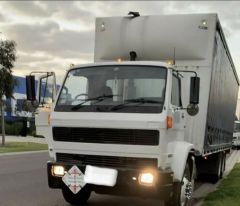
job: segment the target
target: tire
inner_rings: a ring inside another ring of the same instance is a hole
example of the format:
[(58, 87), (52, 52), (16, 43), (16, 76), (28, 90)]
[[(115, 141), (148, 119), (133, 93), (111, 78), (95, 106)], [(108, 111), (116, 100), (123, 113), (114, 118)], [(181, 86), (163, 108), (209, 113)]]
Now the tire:
[(222, 162), (221, 169), (220, 180), (222, 178), (226, 167), (226, 155), (227, 154), (223, 153)]
[(62, 189), (62, 193), (65, 200), (72, 205), (76, 205), (80, 206), (85, 205), (90, 197), (91, 193), (91, 190), (89, 185), (85, 185), (77, 194), (72, 193), (68, 187), (64, 186)]
[[(173, 195), (171, 200), (165, 202), (165, 206), (188, 206), (189, 204), (189, 200), (191, 199), (192, 193), (194, 189), (194, 181), (193, 177), (192, 172), (193, 171), (193, 165), (189, 163), (189, 160), (186, 164), (183, 177), (181, 183), (174, 183), (173, 188)], [(187, 191), (189, 194), (189, 196), (186, 196)], [(190, 168), (190, 164), (192, 167), (192, 168)]]
[(210, 182), (214, 183), (214, 184), (218, 182), (222, 177), (222, 176), (221, 172), (222, 174), (223, 160), (223, 154), (221, 153), (219, 153), (216, 164), (216, 168), (215, 173), (211, 174), (211, 177)]

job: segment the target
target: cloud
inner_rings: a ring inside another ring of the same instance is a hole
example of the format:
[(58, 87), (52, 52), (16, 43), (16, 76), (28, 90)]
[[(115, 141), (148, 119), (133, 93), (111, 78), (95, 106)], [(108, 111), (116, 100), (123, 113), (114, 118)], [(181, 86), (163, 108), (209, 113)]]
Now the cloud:
[(18, 58), (15, 67), (17, 71), (15, 69), (15, 74), (21, 75), (27, 71), (35, 71), (40, 69), (47, 70), (51, 70), (56, 71), (60, 80), (65, 72), (66, 68), (68, 68), (71, 63), (78, 64), (94, 61), (93, 60), (94, 31), (82, 31), (82, 32), (67, 30), (61, 30), (59, 26), (56, 22), (49, 21), (42, 24), (33, 24), (35, 25), (23, 24), (7, 25), (3, 26), (4, 34), (10, 39), (14, 39), (17, 44), (17, 56)]
[(3, 14), (0, 13), (0, 22), (4, 22), (5, 20), (5, 16), (4, 18)]
[[(38, 50), (39, 46), (40, 46), (47, 40), (49, 36), (57, 30), (59, 30), (59, 25), (53, 22), (46, 22), (48, 23), (40, 24), (36, 24), (32, 25), (26, 24), (21, 24), (5, 25), (2, 27), (5, 32), (4, 33), (9, 37), (7, 38), (13, 39), (17, 42), (18, 46), (24, 51), (30, 51), (34, 50), (34, 51)], [(44, 41), (44, 42), (41, 41), (45, 40)]]
[(61, 30), (58, 24), (50, 21), (43, 24), (28, 25), (26, 24), (18, 24), (4, 27), (5, 32), (10, 39), (14, 39), (17, 42), (18, 48), (21, 52), (41, 52), (48, 53), (53, 56), (54, 55), (62, 57), (67, 57), (71, 56), (73, 57), (77, 57), (82, 54), (88, 54), (93, 52), (94, 36), (94, 31), (82, 31), (82, 32), (67, 30)]
[(64, 1), (60, 1), (56, 2), (52, 1), (53, 2), (41, 2), (47, 7), (49, 12), (50, 12), (56, 17), (61, 18), (65, 20), (72, 21), (79, 21), (79, 20), (83, 22), (88, 21), (90, 16), (93, 16), (94, 12), (94, 11), (83, 9), (82, 10), (81, 6), (78, 6), (76, 2)]
[[(71, 26), (74, 27), (73, 25), (78, 23), (78, 27), (75, 26), (78, 31), (80, 28), (85, 27), (89, 29), (94, 27), (94, 21), (89, 25), (90, 17), (93, 21), (94, 11), (83, 9), (77, 5), (77, 2), (73, 1), (32, 1), (34, 2), (28, 1), (9, 1), (2, 4), (2, 8), (6, 9), (10, 12), (6, 13), (6, 14), (17, 22), (20, 20), (13, 17), (16, 16), (20, 17), (26, 21), (39, 22), (47, 21), (51, 20), (58, 23), (63, 28)], [(9, 13), (13, 14), (15, 15), (9, 15)]]
[(11, 13), (14, 12), (15, 14), (27, 16), (31, 16), (32, 18), (37, 17), (47, 17), (52, 15), (48, 10), (43, 7), (42, 7), (40, 3), (35, 1), (9, 1), (3, 3), (4, 8), (6, 8), (9, 12), (9, 9)]
[(129, 11), (138, 11), (142, 15), (180, 14), (181, 13), (218, 13), (225, 34), (234, 58), (239, 58), (238, 52), (240, 49), (237, 39), (240, 34), (240, 15), (239, 10), (240, 2), (229, 2), (219, 1), (215, 2), (209, 1), (153, 1), (149, 2), (143, 1), (49, 1), (24, 1), (16, 2), (9, 1), (0, 3), (1, 14), (0, 15), (0, 22), (1, 30), (6, 37), (10, 39), (14, 39), (17, 43), (18, 59), (16, 63), (16, 70), (26, 71), (35, 70), (43, 67), (53, 69), (58, 68), (57, 72), (62, 74), (66, 67), (71, 63), (83, 63), (93, 61), (94, 41), (94, 26), (96, 17), (122, 16), (126, 16)]

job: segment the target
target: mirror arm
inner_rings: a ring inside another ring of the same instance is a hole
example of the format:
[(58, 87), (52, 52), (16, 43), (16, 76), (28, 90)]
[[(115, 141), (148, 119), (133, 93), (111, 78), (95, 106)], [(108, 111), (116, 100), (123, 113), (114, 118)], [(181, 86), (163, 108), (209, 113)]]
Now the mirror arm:
[(195, 71), (181, 70), (173, 70), (177, 72), (177, 74), (182, 73), (191, 73), (195, 74), (195, 77), (197, 77), (197, 73)]
[(180, 107), (175, 108), (173, 109), (174, 111), (187, 110), (189, 108)]
[(38, 71), (34, 71), (30, 73), (30, 77), (32, 74), (42, 74), (40, 73), (44, 74), (47, 74), (47, 77), (52, 75), (54, 73), (52, 72), (44, 72)]

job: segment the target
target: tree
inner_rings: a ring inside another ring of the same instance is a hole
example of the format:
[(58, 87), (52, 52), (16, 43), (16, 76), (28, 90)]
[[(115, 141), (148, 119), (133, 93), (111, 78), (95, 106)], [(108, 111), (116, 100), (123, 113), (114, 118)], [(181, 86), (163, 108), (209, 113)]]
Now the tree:
[(16, 44), (14, 41), (8, 40), (2, 41), (4, 40), (0, 40), (0, 105), (1, 115), (2, 135), (2, 146), (6, 145), (5, 144), (5, 130), (4, 109), (4, 103), (3, 99), (4, 95), (7, 98), (11, 98), (13, 97), (13, 93), (14, 87), (16, 84), (16, 82), (13, 77), (12, 72), (12, 68), (14, 67), (14, 63), (16, 59)]

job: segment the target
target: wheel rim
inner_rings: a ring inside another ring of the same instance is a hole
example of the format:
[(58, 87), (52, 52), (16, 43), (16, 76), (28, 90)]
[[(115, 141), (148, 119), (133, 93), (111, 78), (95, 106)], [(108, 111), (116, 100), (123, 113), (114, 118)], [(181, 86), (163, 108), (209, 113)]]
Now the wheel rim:
[(221, 177), (222, 167), (223, 162), (221, 156), (220, 158), (218, 168), (218, 175), (217, 173), (218, 177), (219, 179)]
[(193, 184), (189, 179), (191, 178), (187, 177), (187, 175), (185, 172), (184, 177), (182, 182), (181, 193), (181, 197), (180, 195), (181, 201), (180, 199), (181, 206), (187, 205), (185, 204), (187, 203), (190, 198), (191, 200), (192, 192)]

